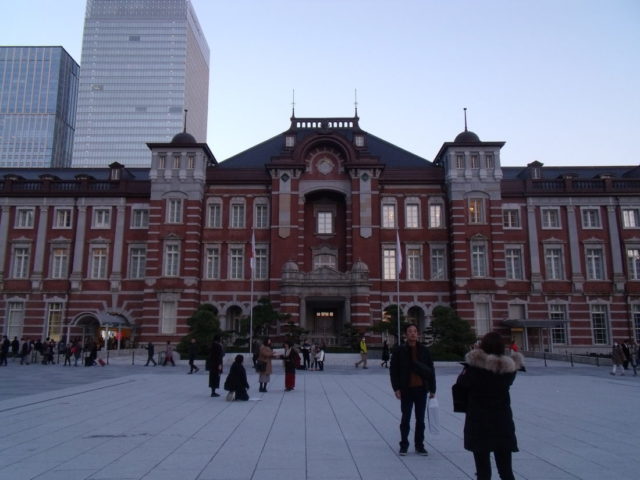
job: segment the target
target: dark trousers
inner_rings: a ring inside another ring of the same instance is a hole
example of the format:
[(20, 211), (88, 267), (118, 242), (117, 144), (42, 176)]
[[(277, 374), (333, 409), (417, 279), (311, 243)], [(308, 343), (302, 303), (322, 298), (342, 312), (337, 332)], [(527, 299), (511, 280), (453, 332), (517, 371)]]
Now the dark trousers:
[[(494, 455), (498, 472), (501, 480), (515, 480), (512, 469), (512, 455), (511, 451), (495, 451)], [(476, 469), (477, 480), (491, 480), (491, 472), (490, 451), (484, 452), (473, 452)]]
[(148, 354), (148, 358), (146, 363), (145, 366), (148, 366), (151, 361), (155, 367), (157, 364), (154, 358), (153, 359), (153, 354)]
[(401, 412), (402, 414), (400, 428), (401, 437), (400, 446), (406, 448), (409, 444), (408, 438), (410, 430), (410, 422), (413, 408), (415, 407), (415, 417), (416, 421), (414, 435), (414, 447), (419, 448), (424, 447), (425, 413), (427, 401), (427, 390), (423, 387), (412, 387), (401, 391)]
[(199, 368), (194, 364), (195, 360), (194, 358), (190, 358), (189, 360), (190, 372), (188, 373), (192, 373), (195, 371), (199, 371)]

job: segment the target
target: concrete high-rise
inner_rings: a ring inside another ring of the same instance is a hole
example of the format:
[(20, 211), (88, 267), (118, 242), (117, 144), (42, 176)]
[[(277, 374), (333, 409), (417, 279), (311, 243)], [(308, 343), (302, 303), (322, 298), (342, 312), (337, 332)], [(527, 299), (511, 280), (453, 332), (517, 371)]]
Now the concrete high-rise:
[(61, 46), (11, 46), (0, 48), (0, 167), (70, 167), (74, 136), (79, 66)]
[(144, 167), (150, 165), (151, 157), (146, 144), (150, 142), (167, 142), (184, 127), (184, 110), (188, 109), (187, 130), (200, 142), (206, 142), (209, 71), (209, 49), (193, 8), (189, 0), (87, 0), (82, 51), (76, 131), (72, 164), (76, 167), (104, 167), (116, 161), (129, 167)]

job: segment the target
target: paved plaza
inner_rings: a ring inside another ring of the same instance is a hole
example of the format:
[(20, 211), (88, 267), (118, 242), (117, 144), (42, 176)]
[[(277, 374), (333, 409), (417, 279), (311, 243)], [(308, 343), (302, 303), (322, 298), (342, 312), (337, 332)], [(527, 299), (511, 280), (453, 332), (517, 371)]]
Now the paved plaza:
[[(410, 448), (408, 457), (398, 457), (400, 406), (390, 387), (387, 370), (370, 360), (368, 370), (354, 369), (352, 355), (328, 355), (325, 372), (299, 372), (294, 392), (284, 392), (282, 367), (277, 363), (268, 394), (257, 392), (257, 375), (249, 370), (250, 402), (224, 402), (224, 397), (210, 398), (205, 370), (190, 376), (185, 361), (174, 367), (144, 367), (139, 356), (133, 366), (130, 357), (112, 358), (106, 367), (21, 366), (9, 360), (9, 367), (0, 367), (0, 480), (39, 479), (48, 480), (113, 479), (178, 480), (200, 479), (277, 480), (425, 479), (434, 480), (475, 479), (472, 455), (463, 449), (462, 434), (464, 415), (452, 413), (450, 387), (461, 368), (456, 364), (437, 364), (441, 433), (427, 436), (428, 458), (415, 455)], [(511, 391), (520, 452), (514, 455), (514, 469), (518, 480), (636, 480), (640, 474), (640, 376), (609, 376), (609, 368), (568, 364), (529, 359), (527, 373), (519, 374)]]

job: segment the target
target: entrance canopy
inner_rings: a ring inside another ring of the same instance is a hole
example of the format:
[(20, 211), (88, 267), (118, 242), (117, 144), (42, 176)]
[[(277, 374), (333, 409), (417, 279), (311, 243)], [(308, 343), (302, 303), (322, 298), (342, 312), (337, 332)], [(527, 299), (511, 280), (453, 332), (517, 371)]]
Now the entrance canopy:
[(106, 327), (128, 327), (129, 325), (128, 321), (124, 317), (105, 312), (95, 314), (101, 326)]

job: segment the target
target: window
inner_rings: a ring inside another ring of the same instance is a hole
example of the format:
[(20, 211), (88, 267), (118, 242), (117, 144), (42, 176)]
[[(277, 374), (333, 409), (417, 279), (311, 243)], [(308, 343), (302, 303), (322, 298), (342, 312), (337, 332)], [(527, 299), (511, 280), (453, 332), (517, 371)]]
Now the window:
[(475, 243), (471, 245), (471, 270), (472, 277), (487, 277), (487, 259), (486, 244)]
[(508, 304), (508, 316), (509, 320), (526, 320), (526, 308), (524, 304), (518, 303)]
[(181, 165), (181, 159), (180, 155), (174, 155), (173, 160), (173, 169), (179, 169)]
[(214, 247), (207, 247), (206, 251), (205, 266), (205, 279), (220, 279), (220, 248), (216, 246)]
[(180, 270), (180, 248), (179, 244), (174, 243), (170, 243), (165, 245), (164, 276), (169, 277), (175, 277), (179, 276)]
[(176, 332), (177, 314), (177, 301), (162, 301), (161, 306), (161, 310), (160, 317), (161, 315), (160, 330), (160, 334), (173, 334)]
[(145, 208), (134, 208), (132, 211), (131, 228), (137, 229), (141, 229), (148, 228), (149, 224), (149, 210)]
[(460, 170), (465, 168), (465, 161), (464, 154), (457, 154), (456, 157), (456, 169)]
[(393, 248), (383, 248), (383, 280), (396, 280), (397, 276), (396, 249), (395, 247)]
[(558, 247), (545, 247), (545, 260), (546, 276), (547, 280), (560, 280), (564, 279), (563, 262), (562, 249)]
[(332, 212), (324, 211), (319, 211), (317, 214), (317, 234), (333, 234), (333, 216)]
[(192, 170), (195, 168), (195, 156), (191, 155), (190, 154), (187, 158), (187, 169)]
[(419, 215), (420, 217), (419, 208), (419, 203), (407, 203), (405, 207), (405, 228), (419, 228)]
[(622, 210), (623, 220), (623, 228), (640, 228), (640, 209), (636, 208), (625, 208)]
[(172, 198), (167, 200), (167, 214), (166, 219), (167, 223), (172, 224), (177, 224), (182, 223), (183, 211), (183, 203), (182, 199)]
[(491, 170), (495, 169), (495, 165), (494, 154), (490, 153), (485, 154), (486, 169)]
[(256, 203), (255, 208), (255, 228), (261, 229), (268, 228), (269, 224), (269, 216), (268, 205), (265, 203)]
[(549, 312), (551, 321), (559, 325), (552, 327), (551, 331), (552, 343), (555, 344), (567, 344), (566, 318), (567, 320), (566, 305), (562, 304), (549, 304), (550, 312)]
[(68, 274), (69, 256), (69, 252), (68, 247), (54, 247), (52, 251), (50, 277), (54, 279), (65, 279)]
[(640, 248), (627, 248), (627, 258), (628, 276), (629, 280), (640, 280)]
[(542, 224), (542, 229), (559, 229), (560, 225), (559, 210), (555, 208), (544, 208), (541, 210)]
[(476, 153), (472, 153), (471, 156), (470, 161), (471, 159), (471, 168), (474, 169), (478, 169), (480, 168), (480, 164), (479, 155)]
[(485, 218), (484, 199), (480, 198), (471, 198), (468, 200), (469, 218), (469, 223), (474, 224), (481, 224), (486, 222)]
[(431, 263), (430, 268), (431, 276), (431, 280), (445, 280), (446, 278), (445, 247), (431, 247)]
[(34, 224), (35, 210), (32, 208), (17, 208), (16, 213), (15, 224), (15, 228), (33, 228)]
[(638, 344), (640, 341), (640, 304), (632, 304), (632, 314), (634, 338)]
[(331, 254), (319, 254), (314, 256), (314, 269), (318, 269), (322, 267), (328, 267), (333, 269), (337, 269), (337, 259), (335, 255)]
[(91, 249), (90, 262), (90, 273), (89, 278), (94, 279), (105, 279), (107, 276), (107, 247), (94, 247)]
[(591, 316), (592, 326), (593, 342), (594, 344), (605, 345), (609, 344), (608, 308), (607, 305), (597, 304), (593, 304), (591, 307)]
[(53, 228), (60, 229), (68, 229), (72, 227), (72, 208), (56, 208), (54, 215), (54, 221)]
[(581, 210), (582, 222), (582, 227), (585, 229), (597, 229), (601, 228), (600, 215), (600, 210), (597, 208), (585, 208)]
[(520, 210), (516, 208), (503, 209), (503, 227), (507, 229), (521, 229), (520, 214)]
[(587, 280), (604, 280), (604, 272), (603, 251), (601, 247), (587, 247), (586, 250), (586, 262)]
[(62, 319), (63, 311), (63, 304), (58, 302), (53, 302), (48, 304), (47, 312), (48, 328), (48, 332), (47, 336), (53, 340), (60, 341), (62, 337), (63, 331), (63, 323)]
[(523, 272), (523, 263), (522, 252), (521, 248), (507, 248), (505, 252), (505, 258), (506, 276), (508, 280), (523, 280), (524, 277)]
[(474, 303), (475, 325), (476, 335), (480, 337), (487, 333), (491, 331), (491, 324), (489, 303), (484, 302)]
[(231, 211), (230, 228), (245, 228), (245, 204), (236, 202), (231, 204)]
[(165, 169), (166, 167), (166, 155), (164, 154), (160, 154), (158, 157), (158, 168), (161, 169)]
[(233, 280), (240, 280), (244, 278), (244, 252), (242, 248), (231, 248), (229, 256), (230, 258), (229, 278)]
[(267, 248), (263, 247), (256, 247), (255, 252), (255, 265), (254, 278), (260, 280), (268, 278), (268, 259)]
[(100, 207), (95, 207), (93, 211), (93, 228), (97, 228), (102, 229), (106, 228), (107, 229), (111, 227), (111, 208), (109, 207), (104, 208)]
[(396, 205), (392, 203), (384, 203), (382, 206), (382, 228), (396, 228)]
[(444, 228), (444, 205), (440, 203), (433, 203), (429, 205), (429, 228)]
[(134, 246), (130, 248), (129, 269), (129, 278), (134, 279), (142, 279), (145, 277), (146, 263), (146, 248), (142, 246)]
[(222, 205), (221, 200), (217, 199), (212, 201), (208, 204), (207, 211), (207, 226), (210, 228), (222, 228)]
[(12, 273), (11, 277), (17, 279), (24, 279), (28, 278), (29, 272), (30, 255), (30, 251), (29, 247), (23, 246), (16, 246), (13, 251)]
[(25, 312), (23, 302), (18, 302), (12, 301), (8, 303), (7, 320), (7, 329), (6, 334), (9, 339), (16, 337), (21, 338), (23, 332)]
[(420, 248), (411, 247), (407, 247), (407, 280), (422, 280), (423, 276), (422, 269), (422, 253)]

